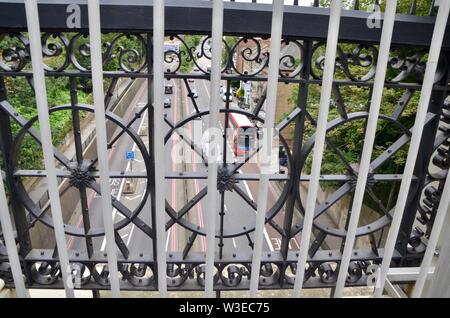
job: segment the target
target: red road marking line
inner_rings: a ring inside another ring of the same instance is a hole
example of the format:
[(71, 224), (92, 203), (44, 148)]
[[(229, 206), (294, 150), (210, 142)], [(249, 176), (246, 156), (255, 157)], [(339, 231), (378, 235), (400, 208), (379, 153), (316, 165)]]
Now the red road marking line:
[[(197, 213), (200, 227), (204, 227), (203, 210), (202, 202), (200, 200), (197, 205)], [(193, 165), (193, 171), (196, 172), (197, 168), (195, 160), (195, 156), (193, 151), (191, 151), (191, 157)], [(206, 241), (204, 236), (201, 236), (201, 244), (202, 252), (205, 252), (206, 248)], [(199, 193), (199, 187), (198, 180), (194, 178), (194, 185), (196, 193)], [(187, 116), (189, 114), (188, 109), (188, 100), (186, 97), (184, 100), (185, 111)], [(188, 124), (189, 137), (192, 141), (192, 127), (191, 123)], [(183, 86), (183, 93), (185, 88)]]

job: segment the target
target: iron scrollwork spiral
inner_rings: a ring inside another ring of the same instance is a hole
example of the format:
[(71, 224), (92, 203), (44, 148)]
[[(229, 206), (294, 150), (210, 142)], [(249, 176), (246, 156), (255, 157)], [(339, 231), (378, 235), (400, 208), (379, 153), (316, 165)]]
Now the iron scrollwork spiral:
[[(86, 72), (90, 70), (90, 47), (88, 34), (82, 33), (43, 33), (41, 39), (45, 70), (53, 72), (76, 71)], [(147, 46), (146, 41), (141, 34), (121, 34), (103, 34), (103, 63), (106, 71), (121, 71), (127, 73), (140, 72), (146, 67), (147, 55)], [(0, 34), (0, 70), (7, 72), (18, 72), (28, 70), (31, 66), (30, 60), (29, 43), (28, 38), (22, 33)]]

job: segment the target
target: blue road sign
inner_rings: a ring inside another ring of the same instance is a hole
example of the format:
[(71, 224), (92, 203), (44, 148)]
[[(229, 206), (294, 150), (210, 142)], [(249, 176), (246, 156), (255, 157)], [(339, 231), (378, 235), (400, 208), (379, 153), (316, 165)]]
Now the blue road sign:
[(126, 159), (129, 160), (134, 160), (135, 158), (135, 152), (131, 150), (132, 151), (126, 151)]

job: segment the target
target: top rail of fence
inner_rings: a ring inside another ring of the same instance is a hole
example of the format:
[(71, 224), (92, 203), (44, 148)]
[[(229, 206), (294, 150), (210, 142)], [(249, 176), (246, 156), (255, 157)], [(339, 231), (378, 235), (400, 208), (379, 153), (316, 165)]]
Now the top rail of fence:
[[(153, 29), (152, 1), (133, 0), (129, 1), (108, 0), (101, 2), (102, 32), (149, 32)], [(223, 31), (225, 35), (238, 34), (266, 37), (270, 36), (271, 14), (271, 5), (259, 3), (224, 2), (224, 20)], [(165, 30), (166, 34), (181, 33), (179, 34), (211, 33), (211, 2), (203, 0), (168, 0), (165, 7), (166, 17)], [(39, 1), (41, 27), (41, 31), (88, 31), (87, 6), (85, 1), (47, 1)], [(329, 8), (286, 5), (284, 11), (283, 36), (316, 40), (325, 40), (327, 36), (327, 23), (329, 16)], [(420, 16), (397, 14), (392, 43), (394, 45), (429, 46), (431, 39), (435, 18), (434, 16)], [(372, 43), (378, 43), (381, 35), (381, 28), (368, 28), (367, 23), (373, 13), (360, 10), (343, 10), (339, 37), (340, 41), (350, 41)], [(26, 19), (23, 3), (19, 1), (0, 1), (0, 30), (7, 30), (11, 32), (26, 30)], [(80, 28), (72, 29), (67, 26), (67, 7), (71, 4), (79, 4), (81, 15)], [(450, 38), (446, 37), (443, 44), (443, 49), (450, 49)], [(189, 8), (189, 14), (185, 13)]]

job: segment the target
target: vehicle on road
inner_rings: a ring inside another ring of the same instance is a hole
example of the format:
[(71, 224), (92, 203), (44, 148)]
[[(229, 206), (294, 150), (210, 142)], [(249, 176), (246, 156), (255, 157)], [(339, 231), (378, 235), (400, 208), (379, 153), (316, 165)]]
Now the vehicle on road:
[(280, 146), (279, 149), (279, 160), (280, 166), (287, 167), (288, 162), (288, 158), (286, 150), (284, 147)]
[(191, 89), (191, 96), (194, 98), (198, 98), (198, 94), (195, 88), (193, 89)]
[(166, 98), (164, 101), (164, 108), (170, 108), (171, 106), (171, 100), (170, 98)]
[(244, 156), (255, 147), (256, 131), (256, 127), (249, 119), (246, 115), (238, 113), (230, 113), (229, 118), (230, 128), (232, 128), (232, 134), (229, 134), (229, 137), (235, 156)]
[(170, 83), (166, 83), (168, 84), (165, 84), (164, 90), (165, 94), (172, 94), (173, 92), (173, 85)]

